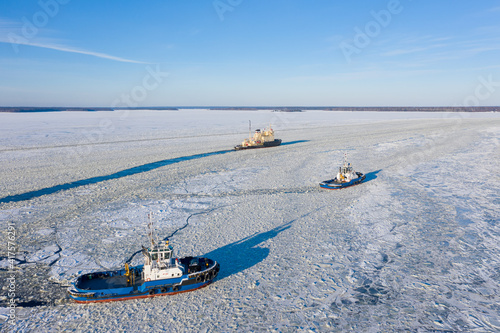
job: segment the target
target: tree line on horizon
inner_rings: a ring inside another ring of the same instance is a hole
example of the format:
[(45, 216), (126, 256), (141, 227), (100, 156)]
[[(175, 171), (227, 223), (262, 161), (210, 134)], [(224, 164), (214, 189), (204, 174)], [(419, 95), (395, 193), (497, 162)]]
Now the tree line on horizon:
[(245, 107), (241, 106), (231, 107), (207, 107), (198, 106), (194, 107), (126, 107), (122, 108), (100, 107), (0, 107), (0, 112), (10, 112), (14, 113), (29, 112), (51, 112), (74, 111), (85, 111), (90, 112), (101, 111), (128, 110), (168, 110), (191, 109), (225, 110), (229, 111), (234, 110), (269, 110), (279, 112), (298, 112), (310, 110), (335, 111), (368, 111), (391, 112), (481, 112), (496, 112), (500, 111), (500, 106), (455, 106), (433, 107), (417, 107), (413, 106), (401, 107), (350, 107), (346, 106), (326, 107), (269, 107), (265, 106), (255, 107)]

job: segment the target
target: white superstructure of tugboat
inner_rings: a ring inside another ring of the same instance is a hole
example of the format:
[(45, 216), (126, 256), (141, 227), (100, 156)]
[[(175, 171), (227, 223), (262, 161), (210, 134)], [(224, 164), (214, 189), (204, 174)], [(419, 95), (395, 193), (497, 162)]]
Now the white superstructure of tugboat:
[(75, 279), (68, 291), (71, 298), (80, 303), (114, 301), (174, 294), (190, 291), (204, 287), (211, 283), (217, 276), (220, 266), (216, 261), (207, 258), (193, 257), (175, 258), (172, 245), (170, 245), (168, 240), (155, 242), (150, 236), (151, 245), (147, 248), (143, 247), (142, 252), (145, 264), (131, 267), (126, 263), (124, 269), (83, 274)]
[(240, 145), (234, 146), (235, 150), (251, 149), (258, 148), (262, 148), (279, 146), (283, 140), (274, 138), (274, 131), (270, 125), (268, 129), (261, 130), (257, 129), (251, 137), (251, 125), (249, 125), (249, 138), (245, 139)]
[(360, 172), (353, 171), (353, 168), (349, 162), (347, 162), (347, 154), (344, 158), (344, 163), (339, 169), (338, 173), (334, 179), (327, 180), (320, 183), (320, 187), (323, 188), (332, 190), (336, 189), (340, 189), (358, 184), (365, 180), (366, 176)]

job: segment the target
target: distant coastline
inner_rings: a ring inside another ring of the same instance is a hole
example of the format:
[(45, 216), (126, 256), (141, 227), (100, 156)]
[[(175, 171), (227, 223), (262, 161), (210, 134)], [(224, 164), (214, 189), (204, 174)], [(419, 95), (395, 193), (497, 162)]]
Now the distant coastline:
[(0, 107), (0, 112), (9, 113), (28, 113), (51, 112), (76, 111), (83, 112), (109, 111), (122, 110), (146, 110), (169, 111), (176, 111), (180, 109), (200, 109), (215, 110), (238, 111), (246, 111), (267, 110), (277, 112), (299, 112), (311, 110), (330, 111), (349, 111), (354, 112), (359, 111), (368, 112), (366, 111), (377, 112), (500, 112), (500, 106), (479, 106), (475, 107), (457, 106), (452, 107), (448, 106), (440, 107), (339, 107), (269, 107), (265, 106), (253, 107), (218, 107), (212, 106), (208, 107), (199, 106), (195, 107), (139, 107), (121, 108), (99, 107), (8, 107)]
[(26, 113), (49, 112), (59, 112), (70, 111), (89, 112), (104, 111), (127, 110), (179, 110), (175, 107), (139, 107), (121, 108), (99, 107), (0, 107), (0, 112), (17, 113)]

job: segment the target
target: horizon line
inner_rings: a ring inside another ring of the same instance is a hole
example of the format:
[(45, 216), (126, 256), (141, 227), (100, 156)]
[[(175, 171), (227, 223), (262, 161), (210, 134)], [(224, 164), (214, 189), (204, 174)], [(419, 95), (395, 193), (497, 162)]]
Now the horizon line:
[(409, 105), (391, 106), (321, 106), (285, 106), (267, 106), (263, 105), (259, 106), (221, 106), (213, 105), (211, 106), (203, 105), (201, 106), (154, 106), (132, 107), (113, 107), (91, 106), (5, 106), (0, 106), (0, 110), (6, 111), (10, 109), (14, 111), (78, 111), (104, 111), (127, 110), (168, 110), (191, 109), (206, 109), (210, 110), (219, 109), (248, 110), (257, 110), (261, 109), (268, 110), (284, 110), (299, 111), (299, 109), (310, 110), (339, 109), (440, 109), (444, 108), (449, 109), (481, 109), (496, 108), (500, 109), (500, 105), (474, 106), (447, 105), (433, 106), (413, 106)]

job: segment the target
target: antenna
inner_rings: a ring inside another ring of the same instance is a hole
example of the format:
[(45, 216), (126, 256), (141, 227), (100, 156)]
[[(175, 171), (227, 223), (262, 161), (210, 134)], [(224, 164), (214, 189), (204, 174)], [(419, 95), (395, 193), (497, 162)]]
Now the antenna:
[(154, 228), (154, 221), (152, 218), (152, 212), (148, 213), (148, 224), (147, 222), (149, 241), (150, 239), (151, 246), (153, 246), (155, 245)]

